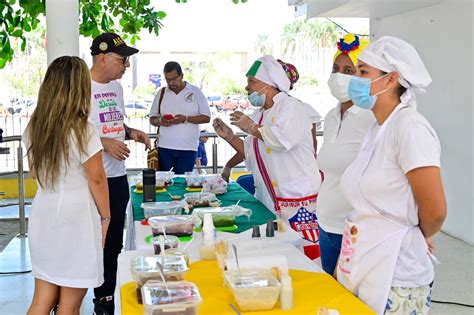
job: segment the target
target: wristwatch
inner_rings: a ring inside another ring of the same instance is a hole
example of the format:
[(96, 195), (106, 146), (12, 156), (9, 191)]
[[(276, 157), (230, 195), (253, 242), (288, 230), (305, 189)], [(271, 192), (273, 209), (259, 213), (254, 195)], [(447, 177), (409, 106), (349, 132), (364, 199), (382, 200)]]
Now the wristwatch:
[(188, 116), (185, 116), (185, 118), (184, 123), (188, 123)]

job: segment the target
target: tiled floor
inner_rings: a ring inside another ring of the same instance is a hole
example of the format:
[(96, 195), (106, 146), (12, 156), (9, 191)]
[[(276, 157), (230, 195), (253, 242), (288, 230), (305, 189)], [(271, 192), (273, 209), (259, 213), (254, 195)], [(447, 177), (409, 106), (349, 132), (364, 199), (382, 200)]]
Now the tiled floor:
[[(442, 233), (435, 236), (436, 248), (436, 254), (442, 264), (436, 267), (436, 276), (433, 299), (435, 300), (461, 302), (467, 304), (474, 304), (474, 275), (473, 271), (474, 261), (474, 248), (473, 246)], [(34, 281), (30, 274), (22, 274), (18, 275), (0, 275), (0, 315), (16, 315), (25, 314), (31, 300), (34, 288)], [(441, 304), (434, 303), (430, 314), (441, 315), (463, 315), (474, 314), (474, 309), (465, 307)], [(81, 314), (92, 314), (92, 292), (90, 289), (82, 305)], [(27, 268), (30, 266), (21, 266), (19, 262), (14, 266), (8, 265), (0, 259), (0, 272), (10, 271), (14, 268)], [(13, 248), (11, 243), (1, 254), (0, 258), (5, 256), (5, 251), (11, 250), (15, 252), (19, 248), (25, 249), (25, 246), (16, 241), (17, 245), (17, 249)], [(2, 224), (0, 220), (0, 231)]]

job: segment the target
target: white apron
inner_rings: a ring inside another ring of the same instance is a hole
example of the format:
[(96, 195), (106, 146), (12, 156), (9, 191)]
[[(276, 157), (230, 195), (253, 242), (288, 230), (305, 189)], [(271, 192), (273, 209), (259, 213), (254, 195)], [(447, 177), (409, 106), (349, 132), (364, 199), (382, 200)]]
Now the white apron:
[[(259, 140), (256, 138), (252, 138), (252, 146), (255, 156), (257, 168), (263, 180), (265, 187), (258, 187), (258, 189), (266, 189), (274, 205), (274, 210), (280, 218), (294, 230), (301, 235), (304, 242), (303, 249), (306, 256), (313, 260), (320, 258), (319, 233), (319, 226), (317, 222), (316, 211), (316, 206), (317, 194), (312, 194), (307, 196), (291, 198), (286, 197), (284, 198), (278, 195), (263, 159), (259, 146)], [(260, 125), (263, 119), (263, 113), (259, 122)]]
[(346, 220), (340, 254), (336, 270), (338, 281), (380, 315), (384, 313), (393, 278), (395, 267), (403, 239), (409, 230), (415, 226), (403, 223), (396, 218), (375, 208), (360, 192), (360, 180), (371, 160), (377, 147), (393, 117), (407, 105), (399, 104), (378, 131), (373, 142), (368, 143), (376, 129), (376, 122), (365, 136), (361, 150), (356, 159), (348, 168), (341, 179), (341, 186), (344, 186), (347, 197), (352, 204), (365, 206), (355, 209)]

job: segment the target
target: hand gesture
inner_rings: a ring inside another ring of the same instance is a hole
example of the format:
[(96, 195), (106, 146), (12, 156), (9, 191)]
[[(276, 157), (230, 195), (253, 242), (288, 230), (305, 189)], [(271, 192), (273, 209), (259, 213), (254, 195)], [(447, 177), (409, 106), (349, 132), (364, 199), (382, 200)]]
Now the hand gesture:
[(147, 134), (142, 131), (135, 129), (131, 129), (130, 133), (129, 134), (131, 139), (136, 140), (134, 141), (139, 142), (145, 144), (145, 150), (147, 150), (151, 149), (151, 143), (149, 138)]
[(186, 116), (181, 114), (178, 114), (174, 116), (174, 119), (170, 122), (175, 125), (177, 124), (181, 124), (185, 122), (186, 120)]
[(258, 126), (250, 117), (239, 111), (236, 111), (230, 114), (230, 118), (231, 124), (236, 126), (238, 127), (244, 132), (250, 135), (254, 134), (255, 130)]
[(219, 136), (227, 141), (233, 137), (234, 135), (234, 133), (230, 127), (226, 124), (219, 118), (215, 118), (213, 122), (213, 125), (214, 129), (218, 136)]
[(130, 151), (125, 143), (119, 140), (110, 138), (101, 138), (102, 146), (104, 147), (104, 151), (111, 156), (116, 159), (120, 161), (122, 161), (126, 159), (129, 155)]
[(231, 173), (231, 168), (229, 167), (224, 167), (222, 171), (221, 176), (226, 182), (229, 182), (229, 180)]

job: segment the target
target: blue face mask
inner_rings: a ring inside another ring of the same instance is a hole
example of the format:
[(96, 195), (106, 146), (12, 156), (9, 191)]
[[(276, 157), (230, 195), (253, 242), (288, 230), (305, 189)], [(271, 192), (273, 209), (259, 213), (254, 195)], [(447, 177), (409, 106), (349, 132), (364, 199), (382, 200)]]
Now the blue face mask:
[(386, 74), (372, 81), (366, 78), (358, 77), (353, 75), (349, 83), (348, 89), (348, 93), (350, 98), (355, 105), (359, 107), (364, 109), (371, 110), (375, 104), (377, 99), (377, 95), (381, 94), (388, 90), (388, 88), (374, 95), (370, 95), (371, 83), (375, 82), (380, 79), (384, 77), (389, 74)]
[(260, 92), (266, 88), (268, 88), (268, 86), (265, 86), (265, 87), (258, 91), (258, 92), (256, 91), (252, 92), (248, 97), (249, 102), (254, 106), (258, 107), (262, 107), (265, 103), (266, 97), (265, 93), (266, 91), (261, 95), (258, 93)]

